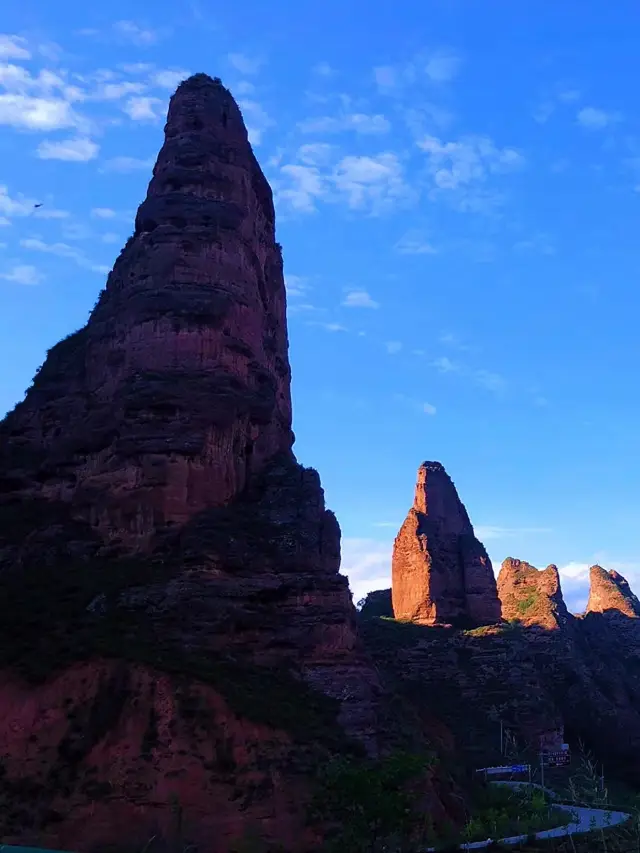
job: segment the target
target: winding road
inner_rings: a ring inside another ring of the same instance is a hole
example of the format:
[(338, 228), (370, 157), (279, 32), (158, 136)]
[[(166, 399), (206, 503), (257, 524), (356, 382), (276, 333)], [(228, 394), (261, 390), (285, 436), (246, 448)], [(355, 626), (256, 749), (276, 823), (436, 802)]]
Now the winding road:
[[(556, 808), (567, 812), (572, 819), (565, 825), (537, 832), (533, 836), (540, 840), (548, 838), (584, 833), (598, 829), (605, 829), (623, 823), (632, 816), (625, 812), (568, 805), (561, 803), (552, 803)], [(552, 797), (556, 795), (550, 788), (545, 788), (535, 783), (513, 781), (494, 781), (490, 783), (514, 788), (533, 787), (543, 790)], [(490, 845), (495, 839), (488, 839), (481, 841), (464, 843), (460, 844), (460, 850), (469, 850), (482, 849)], [(495, 840), (508, 845), (520, 843), (527, 840), (528, 836), (524, 834)], [(427, 848), (427, 851), (434, 851), (438, 848)]]

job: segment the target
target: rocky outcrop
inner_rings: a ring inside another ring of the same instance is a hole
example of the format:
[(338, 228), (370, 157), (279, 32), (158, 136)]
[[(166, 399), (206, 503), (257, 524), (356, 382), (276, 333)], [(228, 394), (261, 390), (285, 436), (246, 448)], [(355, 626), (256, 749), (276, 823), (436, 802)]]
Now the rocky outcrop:
[(439, 462), (424, 462), (419, 468), (413, 505), (395, 540), (392, 564), (392, 597), (395, 618), (428, 625), (467, 622), (480, 625), (500, 621), (500, 606), (491, 562), (483, 545), (475, 536), (469, 517), (452, 481)]
[(50, 350), (25, 397), (0, 425), (0, 668), (0, 834), (6, 838), (77, 850), (121, 841), (121, 826), (131, 828), (130, 843), (144, 845), (153, 834), (170, 832), (177, 802), (183, 826), (212, 853), (226, 853), (253, 821), (265, 839), (308, 851), (311, 837), (304, 827), (305, 778), (336, 749), (379, 752), (379, 679), (359, 641), (347, 580), (339, 574), (341, 530), (327, 508), (317, 472), (300, 467), (292, 452), (290, 380), (281, 249), (275, 241), (272, 193), (253, 155), (239, 108), (220, 82), (198, 74), (181, 84), (170, 103), (163, 146), (134, 228), (86, 325)]
[(550, 565), (544, 570), (540, 571), (528, 563), (517, 559), (507, 558), (502, 564), (497, 583), (498, 595), (500, 599), (503, 619), (516, 620), (526, 625), (537, 625), (551, 630), (565, 625), (570, 617), (563, 599), (558, 568), (554, 565)]
[(251, 475), (259, 472), (279, 453), (289, 454), (292, 445), (290, 383), (282, 255), (276, 240), (271, 190), (252, 152), (240, 111), (228, 91), (203, 74), (183, 82), (171, 100), (162, 146), (145, 199), (136, 216), (135, 231), (118, 258), (87, 325), (52, 348), (26, 397), (2, 423), (3, 481), (22, 494), (73, 504), (73, 517), (86, 521), (105, 538), (143, 547), (160, 527), (184, 523), (202, 509), (226, 504), (243, 492)]
[(363, 618), (379, 618), (384, 617), (393, 619), (392, 593), (391, 589), (373, 591), (367, 594), (358, 605), (360, 616)]
[(631, 618), (636, 618), (640, 616), (640, 602), (631, 589), (625, 578), (614, 570), (608, 571), (597, 565), (590, 568), (590, 589), (586, 613), (619, 614)]

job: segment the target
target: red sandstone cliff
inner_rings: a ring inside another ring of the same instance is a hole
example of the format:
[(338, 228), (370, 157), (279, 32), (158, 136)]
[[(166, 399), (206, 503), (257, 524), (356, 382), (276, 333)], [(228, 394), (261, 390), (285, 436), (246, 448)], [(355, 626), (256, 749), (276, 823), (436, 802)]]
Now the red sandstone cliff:
[(631, 589), (625, 578), (617, 572), (613, 570), (608, 571), (595, 564), (590, 570), (590, 590), (586, 613), (617, 613), (630, 618), (640, 617), (640, 602)]
[(490, 624), (500, 620), (500, 607), (491, 562), (483, 545), (476, 538), (469, 517), (452, 481), (439, 462), (425, 462), (419, 468), (413, 505), (395, 540), (392, 564), (392, 595), (394, 615), (398, 619), (409, 620), (422, 624), (450, 623), (462, 620), (477, 624)]
[(526, 562), (508, 557), (502, 564), (497, 583), (498, 595), (500, 599), (503, 619), (516, 620), (526, 625), (537, 625), (549, 629), (561, 627), (567, 623), (569, 616), (562, 594), (558, 569), (554, 564), (541, 571)]
[(318, 474), (297, 464), (292, 452), (290, 379), (281, 250), (275, 239), (272, 194), (253, 154), (237, 104), (220, 82), (199, 74), (182, 83), (170, 102), (163, 146), (133, 232), (85, 326), (52, 348), (24, 398), (0, 425), (0, 834), (9, 839), (79, 850), (120, 841), (125, 824), (132, 844), (145, 844), (153, 833), (170, 833), (177, 806), (192, 840), (223, 853), (248, 827), (294, 850), (310, 848), (304, 813), (308, 777), (336, 745), (378, 752), (378, 678), (359, 642), (347, 580), (339, 574), (340, 532), (335, 516), (326, 509)]

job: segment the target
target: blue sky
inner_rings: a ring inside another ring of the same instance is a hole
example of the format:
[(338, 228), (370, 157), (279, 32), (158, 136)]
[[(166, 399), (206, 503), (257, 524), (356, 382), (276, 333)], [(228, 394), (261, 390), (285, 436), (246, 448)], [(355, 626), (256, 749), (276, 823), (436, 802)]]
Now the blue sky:
[(239, 100), (259, 159), (274, 189), (287, 277), (297, 456), (317, 468), (344, 531), (343, 563), (356, 595), (388, 583), (391, 542), (411, 502), (415, 472), (422, 459), (439, 459), (449, 471), (495, 564), (512, 555), (541, 566), (554, 561), (562, 568), (566, 599), (576, 609), (585, 602), (585, 569), (596, 560), (621, 571), (640, 590), (640, 480), (638, 291), (640, 188), (640, 123), (637, 107), (639, 7), (629, 0), (558, 4), (504, 0), (407, 0), (403, 3), (251, 1), (225, 5), (204, 0), (95, 4), (25, 0), (3, 9), (0, 53), (0, 410), (18, 402), (49, 345), (84, 323), (110, 266), (130, 232), (159, 147), (168, 98), (181, 77), (200, 70), (221, 77)]

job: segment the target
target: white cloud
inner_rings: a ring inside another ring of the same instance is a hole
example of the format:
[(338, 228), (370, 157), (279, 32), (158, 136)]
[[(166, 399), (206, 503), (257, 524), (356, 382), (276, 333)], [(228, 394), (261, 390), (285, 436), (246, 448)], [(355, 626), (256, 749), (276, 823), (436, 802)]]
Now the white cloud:
[(425, 72), (431, 81), (439, 83), (449, 82), (456, 76), (461, 65), (461, 58), (453, 53), (445, 51), (437, 51), (428, 60), (425, 68)]
[(368, 538), (358, 538), (344, 537), (341, 544), (341, 573), (348, 577), (354, 601), (356, 602), (373, 590), (388, 588), (391, 586), (391, 573), (392, 541), (380, 541)]
[(541, 527), (533, 527), (511, 528), (493, 525), (474, 525), (475, 534), (482, 541), (509, 539), (520, 536), (543, 534), (547, 534), (552, 532), (551, 528)]
[(123, 108), (124, 112), (134, 121), (155, 121), (161, 117), (161, 109), (164, 103), (159, 98), (144, 96), (130, 97)]
[(34, 97), (23, 94), (5, 93), (0, 95), (0, 125), (7, 125), (18, 129), (48, 131), (81, 126), (82, 122), (68, 101), (54, 97)]
[(285, 284), (287, 296), (294, 297), (306, 295), (308, 288), (307, 279), (300, 276), (289, 274), (285, 274)]
[(127, 81), (101, 83), (91, 96), (92, 100), (100, 100), (109, 101), (118, 100), (128, 95), (139, 94), (145, 90), (145, 85), (139, 82)]
[(325, 62), (320, 62), (312, 67), (312, 73), (322, 77), (327, 77), (332, 76), (336, 73), (329, 63)]
[(335, 333), (340, 332), (346, 332), (349, 330), (341, 324), (335, 322), (331, 322), (309, 321), (306, 325), (311, 325), (318, 326), (324, 329), (329, 332)]
[(398, 74), (396, 69), (391, 66), (379, 66), (374, 69), (374, 78), (379, 88), (383, 91), (389, 91), (395, 88), (398, 82)]
[(275, 123), (273, 121), (259, 103), (253, 100), (247, 99), (243, 99), (239, 101), (239, 105), (246, 123), (249, 139), (252, 145), (260, 145), (262, 138), (262, 133)]
[(14, 197), (10, 196), (8, 187), (4, 185), (0, 185), (0, 214), (9, 219), (16, 216), (26, 216), (37, 212), (34, 207), (37, 202), (35, 199), (29, 198), (19, 193)]
[(373, 300), (369, 293), (364, 290), (352, 290), (347, 293), (342, 303), (343, 306), (350, 307), (362, 307), (375, 309), (379, 307), (379, 303)]
[(264, 62), (261, 58), (249, 57), (242, 53), (230, 53), (227, 58), (233, 68), (243, 74), (250, 75), (256, 74)]
[(316, 208), (316, 200), (320, 198), (326, 194), (326, 187), (324, 178), (315, 166), (296, 164), (288, 164), (281, 167), (280, 173), (287, 179), (288, 186), (282, 187), (280, 181), (274, 182), (276, 201), (299, 212), (313, 212)]
[(402, 343), (397, 341), (389, 341), (385, 343), (385, 347), (388, 353), (392, 355), (399, 353), (402, 348)]
[(388, 120), (381, 114), (372, 115), (361, 113), (354, 113), (336, 117), (326, 116), (305, 120), (299, 124), (300, 131), (307, 133), (337, 133), (350, 130), (363, 135), (374, 135), (388, 132), (391, 126)]
[(155, 161), (151, 158), (145, 159), (126, 156), (119, 156), (105, 161), (103, 167), (102, 171), (112, 171), (126, 173), (142, 169), (151, 169)]
[(190, 76), (190, 72), (183, 69), (166, 69), (153, 72), (150, 76), (150, 81), (152, 85), (169, 90), (173, 90), (177, 88), (179, 84)]
[(334, 168), (332, 179), (337, 189), (346, 197), (349, 207), (356, 209), (371, 208), (373, 213), (408, 195), (408, 188), (404, 182), (401, 163), (395, 154), (387, 152), (376, 156), (345, 156)]
[(436, 359), (432, 362), (432, 366), (438, 370), (439, 372), (446, 373), (456, 372), (460, 370), (459, 366), (446, 356), (444, 356)]
[(21, 247), (29, 250), (52, 254), (61, 257), (66, 258), (71, 260), (81, 267), (99, 273), (108, 273), (110, 268), (103, 265), (97, 265), (84, 256), (80, 251), (67, 244), (59, 242), (50, 244), (45, 242), (38, 238), (28, 238), (20, 241)]
[(42, 281), (42, 276), (34, 266), (18, 264), (12, 267), (8, 272), (0, 273), (0, 278), (13, 283), (24, 285), (36, 285)]
[(116, 217), (116, 211), (110, 208), (105, 208), (101, 207), (99, 208), (93, 208), (91, 211), (91, 216), (96, 218), (105, 219), (112, 219)]
[(470, 136), (455, 142), (444, 143), (435, 136), (427, 136), (419, 143), (419, 147), (427, 154), (428, 165), (435, 187), (441, 190), (453, 190), (486, 180), (489, 175), (508, 172), (520, 168), (524, 163), (524, 157), (513, 148), (498, 148), (489, 137)]
[(413, 230), (404, 235), (395, 245), (395, 250), (401, 254), (409, 254), (420, 255), (431, 254), (429, 255), (437, 254), (438, 250), (430, 243), (426, 236), (417, 230)]
[(27, 60), (31, 58), (31, 54), (27, 47), (27, 43), (25, 39), (16, 35), (0, 34), (0, 59)]
[(139, 47), (147, 47), (156, 43), (160, 37), (160, 33), (149, 28), (142, 27), (135, 22), (130, 20), (122, 20), (115, 23), (113, 26), (114, 31), (123, 39)]
[(331, 157), (335, 150), (334, 146), (327, 143), (309, 143), (301, 146), (298, 150), (298, 159), (304, 164), (316, 166), (322, 166), (330, 162)]
[(618, 120), (618, 116), (600, 109), (592, 107), (586, 107), (577, 112), (577, 121), (583, 127), (592, 130), (601, 129)]
[(423, 402), (423, 409), (424, 413), (431, 416), (435, 415), (437, 410), (435, 406), (429, 403), (425, 402), (424, 404)]
[(504, 391), (506, 387), (507, 383), (504, 377), (499, 374), (485, 370), (477, 370), (474, 375), (477, 383), (479, 385), (487, 390), (497, 393)]
[(107, 232), (102, 235), (101, 239), (103, 243), (112, 244), (121, 242), (121, 238), (119, 234), (112, 232)]
[(620, 116), (616, 113), (608, 113), (603, 110), (596, 109), (595, 107), (584, 107), (584, 109), (580, 110), (577, 116), (578, 124), (590, 130), (601, 130), (611, 124), (620, 120)]
[(99, 146), (94, 142), (87, 138), (78, 137), (78, 138), (63, 140), (56, 142), (44, 140), (38, 147), (36, 153), (38, 158), (48, 160), (57, 160), (73, 162), (87, 162), (96, 158), (99, 151)]

